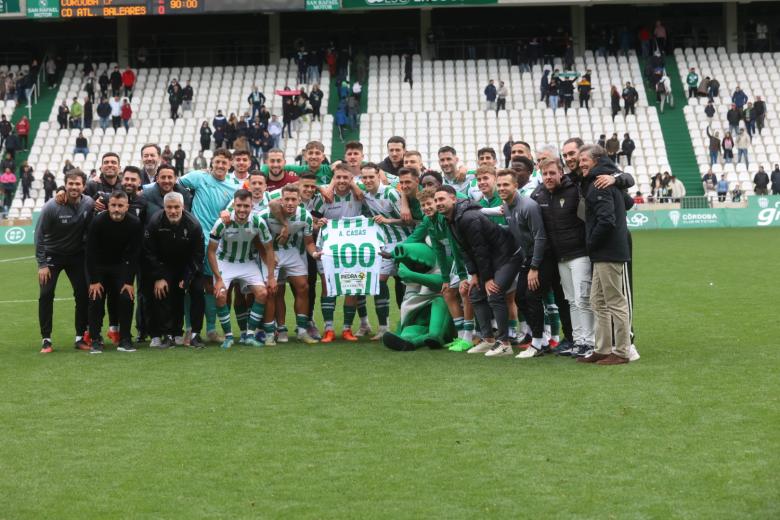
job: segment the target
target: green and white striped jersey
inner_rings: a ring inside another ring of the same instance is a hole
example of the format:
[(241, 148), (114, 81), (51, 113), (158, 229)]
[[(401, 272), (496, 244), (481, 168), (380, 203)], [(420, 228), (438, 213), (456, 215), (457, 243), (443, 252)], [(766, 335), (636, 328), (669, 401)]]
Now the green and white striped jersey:
[(271, 242), (272, 238), (268, 226), (259, 214), (253, 213), (246, 222), (242, 224), (234, 221), (226, 225), (219, 218), (210, 232), (210, 240), (218, 242), (217, 255), (218, 260), (234, 263), (243, 263), (252, 261), (257, 257), (257, 252), (252, 243), (255, 237), (258, 237), (260, 242), (264, 244)]
[(249, 179), (248, 175), (244, 178), (239, 180), (236, 176), (235, 170), (234, 172), (229, 172), (225, 178), (229, 180), (240, 187), (241, 189), (246, 181), (247, 183)]
[[(368, 217), (382, 216), (387, 218), (396, 219), (400, 218), (401, 199), (400, 194), (395, 188), (385, 185), (380, 185), (376, 193), (371, 193), (365, 190), (363, 186), (359, 186), (364, 190), (363, 211), (364, 215)], [(384, 233), (386, 243), (394, 243), (403, 241), (411, 234), (413, 228), (397, 224), (378, 224)]]
[(276, 251), (283, 250), (296, 249), (303, 254), (305, 250), (304, 237), (312, 235), (313, 219), (310, 213), (304, 208), (299, 206), (295, 214), (287, 217), (288, 233), (288, 239), (285, 244), (278, 244), (278, 236), (283, 226), (274, 215), (267, 209), (258, 215), (267, 223), (273, 238), (273, 249)]
[(446, 175), (442, 175), (443, 184), (451, 186), (459, 193), (468, 197), (471, 191), (475, 190), (479, 192), (476, 179), (474, 175), (466, 173), (464, 181), (460, 182), (457, 182)]
[(327, 204), (320, 194), (316, 194), (313, 198), (313, 211), (320, 214), (325, 218), (329, 220), (336, 220), (344, 218), (361, 216), (362, 204), (356, 197), (354, 193), (350, 190), (345, 195), (341, 196), (334, 192), (333, 197), (333, 202)]

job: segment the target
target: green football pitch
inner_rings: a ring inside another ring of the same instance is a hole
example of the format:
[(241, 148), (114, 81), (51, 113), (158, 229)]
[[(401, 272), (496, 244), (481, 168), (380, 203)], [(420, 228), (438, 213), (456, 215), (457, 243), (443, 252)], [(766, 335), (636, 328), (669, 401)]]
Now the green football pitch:
[(524, 361), (427, 350), (399, 354), (372, 342), (307, 346), (295, 344), (266, 348), (149, 351), (121, 354), (110, 348), (100, 357), (72, 350), (72, 301), (67, 277), (61, 277), (55, 310), (55, 354), (39, 355), (36, 274), (32, 246), (0, 248), (0, 396), (0, 518), (481, 518), (780, 518), (780, 390), (777, 316), (780, 234), (775, 230), (716, 230), (635, 233), (635, 325), (641, 361), (618, 367), (585, 366), (553, 355)]

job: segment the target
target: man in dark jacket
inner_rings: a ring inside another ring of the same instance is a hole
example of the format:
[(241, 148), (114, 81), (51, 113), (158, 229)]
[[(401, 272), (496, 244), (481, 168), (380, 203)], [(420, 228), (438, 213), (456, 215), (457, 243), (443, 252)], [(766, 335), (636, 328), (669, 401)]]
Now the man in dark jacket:
[(484, 93), (486, 100), (487, 105), (486, 110), (490, 111), (495, 110), (495, 106), (497, 94), (497, 90), (494, 84), (494, 80), (490, 79), (488, 85), (484, 88)]
[(545, 159), (539, 162), (543, 185), (539, 186), (532, 196), (540, 206), (545, 229), (550, 245), (550, 251), (556, 262), (565, 298), (569, 302), (573, 336), (573, 347), (557, 351), (562, 355), (573, 355), (581, 357), (592, 351), (594, 343), (593, 328), (594, 320), (589, 301), (589, 289), (591, 278), (591, 263), (586, 251), (584, 215), (580, 208), (580, 189), (569, 177), (563, 175), (562, 167), (558, 159)]
[(771, 174), (770, 178), (771, 182), (772, 195), (780, 195), (780, 165), (774, 164), (774, 169)]
[(111, 74), (109, 80), (111, 85), (112, 91), (112, 96), (119, 96), (121, 91), (122, 83), (122, 78), (118, 66), (114, 66), (114, 69)]
[(517, 280), (516, 299), (518, 308), (523, 314), (531, 330), (532, 336), (531, 345), (516, 357), (522, 359), (535, 357), (543, 354), (550, 346), (544, 335), (544, 297), (550, 292), (552, 271), (555, 267), (552, 255), (546, 253), (548, 243), (543, 222), (541, 208), (532, 198), (521, 195), (520, 191), (528, 182), (531, 167), (498, 171), (496, 185), (499, 196), (504, 201), (503, 210), (515, 250), (512, 257), (519, 260), (519, 276)]
[(12, 125), (7, 119), (5, 114), (0, 115), (0, 152), (3, 149), (5, 141), (10, 134), (12, 130)]
[(624, 139), (621, 144), (621, 151), (622, 155), (626, 157), (627, 165), (631, 166), (631, 157), (636, 147), (634, 141), (629, 137), (631, 136), (627, 133), (624, 134)]
[[(481, 207), (468, 200), (458, 201), (456, 190), (450, 186), (439, 186), (434, 197), (437, 211), (446, 218), (453, 238), (462, 252), (465, 264), (470, 278), (469, 297), (482, 332), (482, 342), (468, 353), (489, 353), (493, 355), (512, 355), (512, 350), (508, 333), (508, 309), (506, 303), (506, 293), (515, 281), (519, 267), (519, 258), (512, 255), (511, 242), (502, 229), (481, 212)], [(497, 333), (493, 333), (491, 322), (495, 318)]]
[(406, 142), (404, 138), (399, 136), (391, 136), (386, 143), (388, 154), (388, 156), (378, 165), (381, 170), (392, 175), (397, 176), (399, 169), (403, 167), (403, 157), (406, 150)]
[(753, 110), (755, 117), (756, 125), (758, 133), (761, 134), (765, 124), (766, 114), (766, 103), (762, 100), (761, 96), (756, 96), (756, 100), (753, 104)]
[(628, 115), (628, 113), (635, 114), (635, 105), (639, 98), (637, 90), (632, 86), (630, 82), (627, 82), (625, 87), (622, 92), (622, 98), (624, 101), (624, 115)]
[(768, 195), (768, 187), (770, 183), (770, 179), (768, 175), (764, 170), (763, 166), (759, 166), (759, 171), (755, 174), (753, 179), (754, 187), (754, 193), (757, 195)]
[(734, 136), (738, 135), (739, 125), (742, 118), (741, 110), (733, 103), (730, 108), (727, 112), (726, 116), (729, 126), (729, 132)]
[(121, 189), (120, 170), (120, 160), (119, 155), (113, 152), (108, 152), (102, 155), (99, 178), (87, 182), (84, 193), (92, 198), (95, 202), (95, 208), (96, 212), (104, 211), (108, 207), (106, 205), (108, 197), (113, 191)]
[(586, 247), (593, 266), (590, 302), (596, 319), (595, 328), (595, 351), (591, 356), (580, 358), (580, 362), (613, 365), (629, 363), (630, 335), (631, 326), (625, 279), (628, 275), (626, 263), (630, 261), (630, 251), (624, 194), (614, 186), (600, 191), (592, 182), (603, 171), (613, 171), (614, 167), (603, 149), (594, 145), (587, 145), (580, 149), (580, 168), (585, 179), (584, 194), (586, 206)]
[(164, 209), (149, 219), (144, 235), (142, 264), (145, 275), (144, 292), (152, 310), (149, 322), (149, 332), (152, 337), (166, 337), (166, 344), (171, 344), (172, 338), (183, 335), (184, 293), (189, 293), (191, 300), (190, 317), (194, 334), (190, 341), (190, 346), (198, 348), (204, 345), (198, 333), (202, 327), (204, 308), (204, 295), (200, 271), (204, 257), (204, 237), (199, 221), (184, 209), (184, 200), (182, 194), (171, 191), (164, 196)]
[(100, 127), (104, 130), (108, 127), (110, 123), (111, 111), (111, 107), (106, 98), (101, 98), (101, 100), (97, 107), (96, 111), (98, 116), (100, 120)]

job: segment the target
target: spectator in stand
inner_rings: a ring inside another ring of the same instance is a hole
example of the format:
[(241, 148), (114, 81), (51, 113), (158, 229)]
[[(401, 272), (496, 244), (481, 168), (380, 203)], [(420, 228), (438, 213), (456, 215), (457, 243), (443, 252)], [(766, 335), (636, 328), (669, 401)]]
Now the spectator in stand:
[(713, 77), (710, 81), (708, 90), (707, 95), (710, 101), (713, 101), (715, 97), (719, 97), (719, 92), (720, 84), (718, 80)]
[(123, 104), (118, 95), (111, 98), (109, 103), (111, 110), (112, 127), (116, 130), (122, 125)]
[(133, 70), (128, 66), (122, 74), (122, 84), (124, 88), (124, 95), (132, 102), (133, 91), (136, 79), (136, 76)]
[(235, 141), (238, 136), (238, 131), (237, 127), (238, 123), (238, 119), (234, 113), (231, 113), (228, 119), (228, 123), (226, 127), (225, 134), (226, 147), (231, 150)]
[(637, 191), (633, 199), (635, 204), (644, 204), (645, 200), (641, 192), (642, 191)]
[(763, 166), (759, 166), (759, 170), (755, 175), (753, 179), (754, 187), (754, 193), (757, 195), (768, 195), (768, 188), (770, 183), (770, 179), (768, 175), (765, 171)]
[(16, 187), (17, 178), (13, 171), (9, 168), (5, 168), (0, 178), (0, 184), (2, 184), (4, 194), (3, 215), (7, 215), (9, 209), (12, 203)]
[(57, 187), (55, 175), (50, 171), (46, 170), (43, 176), (43, 186), (45, 197), (45, 202), (52, 198), (55, 191)]
[(746, 167), (749, 167), (748, 150), (750, 143), (750, 138), (745, 131), (745, 129), (740, 129), (736, 140), (736, 144), (738, 152), (737, 163), (741, 162), (744, 155), (744, 158)]
[[(408, 82), (411, 90), (413, 88), (412, 65), (412, 57), (408, 54), (403, 55), (404, 61), (404, 77), (403, 81), (404, 83)], [(333, 74), (331, 71), (331, 75)]]
[(87, 97), (90, 101), (94, 102), (95, 96), (95, 91), (94, 78), (92, 77), (88, 77), (84, 89), (87, 95)]
[(5, 95), (4, 99), (7, 101), (11, 101), (16, 99), (16, 84), (13, 73), (9, 73), (5, 79)]
[(731, 99), (733, 103), (737, 109), (741, 111), (749, 99), (742, 89), (737, 85)]
[(547, 102), (549, 94), (550, 70), (545, 69), (543, 73), (542, 77), (540, 81), (540, 92), (541, 96), (540, 101)]
[(316, 82), (312, 87), (312, 88), (309, 94), (309, 102), (312, 108), (312, 120), (316, 120), (321, 121), (320, 113), (321, 109), (321, 105), (324, 97), (324, 94)]
[(309, 84), (318, 82), (320, 79), (320, 68), (322, 61), (322, 55), (317, 51), (313, 50), (308, 52), (306, 59), (307, 69), (307, 82)]
[(701, 80), (697, 88), (697, 97), (704, 97), (708, 95), (709, 90), (709, 86), (711, 81), (709, 76), (705, 76), (704, 80)]
[(118, 66), (114, 66), (114, 68), (109, 78), (113, 96), (121, 96), (121, 88), (123, 84), (122, 80), (122, 76), (119, 70)]
[(606, 146), (606, 135), (604, 134), (600, 134), (599, 138), (597, 142), (597, 143), (600, 147), (605, 148)]
[(272, 148), (279, 148), (281, 143), (281, 138), (283, 129), (283, 125), (278, 121), (278, 117), (275, 115), (273, 115), (267, 127), (269, 133), (273, 141)]
[(203, 154), (203, 150), (201, 150), (193, 161), (192, 168), (194, 170), (198, 170), (205, 171), (208, 166), (207, 161)]
[(121, 107), (121, 117), (122, 123), (125, 129), (129, 130), (130, 120), (132, 116), (132, 108), (128, 100), (124, 97), (123, 103)]
[(261, 107), (265, 105), (266, 99), (265, 95), (259, 91), (258, 87), (255, 85), (252, 90), (247, 99), (247, 101), (251, 107), (252, 111), (251, 116), (253, 120), (260, 111)]
[(695, 98), (697, 94), (697, 89), (699, 81), (699, 77), (695, 70), (695, 68), (691, 67), (688, 74), (686, 78), (686, 83), (688, 87), (688, 98)]
[(514, 141), (511, 135), (510, 135), (508, 140), (503, 146), (502, 150), (505, 161), (505, 168), (508, 168), (511, 160), (511, 149)]
[(84, 133), (80, 131), (77, 137), (73, 154), (82, 154), (85, 156), (89, 153), (88, 142), (87, 138), (82, 134)]
[(103, 97), (97, 107), (97, 114), (100, 120), (100, 125), (101, 129), (105, 130), (109, 126), (110, 120), (112, 113), (112, 108), (107, 98)]
[(79, 129), (83, 128), (82, 127), (83, 106), (79, 103), (78, 98), (74, 97), (72, 103), (70, 107), (70, 128)]
[(331, 41), (331, 43), (325, 54), (325, 60), (328, 66), (329, 74), (334, 79), (336, 73), (337, 53)]
[(180, 176), (184, 174), (184, 168), (186, 158), (186, 154), (182, 148), (182, 144), (179, 144), (176, 151), (173, 155), (174, 166), (176, 174)]
[(642, 57), (646, 58), (650, 56), (651, 42), (651, 34), (646, 26), (642, 26), (638, 33), (638, 37), (640, 44), (640, 48)]
[(17, 151), (21, 150), (21, 143), (16, 133), (12, 131), (9, 135), (6, 140), (5, 147), (7, 154), (13, 159), (15, 159)]
[(772, 195), (780, 195), (780, 165), (775, 164), (770, 178), (771, 182)]
[(108, 88), (110, 81), (106, 70), (104, 70), (98, 79), (98, 84), (100, 89), (100, 93), (101, 97), (108, 97)]
[(721, 142), (718, 131), (711, 133), (711, 128), (709, 125), (706, 130), (707, 136), (709, 139), (709, 144), (710, 164), (711, 166), (717, 163), (718, 159), (721, 149)]
[(362, 86), (360, 82), (359, 81), (355, 81), (352, 86), (352, 93), (353, 95), (357, 100), (359, 103), (362, 97)]
[(672, 202), (679, 203), (681, 199), (686, 196), (686, 189), (684, 184), (675, 176), (671, 174), (669, 184), (670, 194), (672, 198)]
[[(285, 129), (287, 130), (287, 137), (292, 139), (292, 122), (294, 118), (295, 107), (292, 99), (287, 99), (283, 104), (283, 118), (282, 137), (284, 137)], [(346, 118), (346, 101), (342, 98), (339, 104), (339, 107), (344, 106), (345, 116)]]
[(30, 197), (30, 192), (34, 180), (33, 169), (25, 160), (20, 167), (19, 172), (20, 182), (22, 186), (23, 192), (23, 201)]
[(189, 81), (187, 81), (185, 86), (182, 90), (182, 111), (192, 111), (192, 102), (194, 95), (193, 89)]
[(299, 49), (295, 56), (294, 60), (297, 66), (297, 83), (301, 84), (305, 84), (307, 81), (307, 76), (308, 60), (307, 62), (308, 53), (302, 45)]
[(253, 156), (258, 158), (262, 158), (262, 130), (258, 122), (253, 122), (248, 132), (247, 138)]
[(203, 124), (200, 125), (200, 151), (202, 152), (205, 150), (211, 150), (211, 136), (212, 132), (208, 121), (203, 121)]
[(718, 180), (716, 175), (709, 169), (702, 178), (702, 182), (704, 186), (705, 193), (707, 194), (714, 193), (715, 191)]
[(57, 64), (55, 59), (50, 56), (45, 64), (46, 80), (48, 89), (52, 89), (56, 86), (57, 70)]
[(349, 121), (346, 110), (346, 103), (342, 100), (339, 104), (337, 111), (335, 115), (334, 120), (338, 128), (339, 133), (339, 137), (342, 142), (344, 141), (344, 136), (345, 128), (349, 123)]
[(628, 116), (628, 113), (635, 114), (635, 105), (639, 98), (637, 90), (632, 86), (630, 82), (626, 82), (626, 86), (623, 90), (622, 94), (622, 98), (624, 102), (624, 115)]
[(26, 115), (23, 115), (16, 125), (16, 132), (20, 140), (21, 148), (26, 152), (29, 148), (29, 143), (28, 141), (30, 128), (30, 124), (28, 119)]
[(756, 130), (756, 122), (755, 111), (752, 103), (748, 102), (742, 114), (743, 120), (748, 134), (751, 140)]
[(8, 150), (0, 163), (0, 171), (4, 171), (5, 169), (9, 169), (13, 171), (15, 168), (15, 161), (13, 156), (11, 152)]
[(755, 116), (756, 128), (759, 134), (761, 134), (765, 124), (766, 112), (766, 103), (762, 100), (761, 96), (756, 96), (756, 100), (753, 105), (753, 109)]
[(212, 123), (214, 130), (221, 129), (224, 133), (224, 130), (227, 125), (227, 120), (223, 114), (222, 110), (218, 110), (217, 115), (213, 118)]
[(70, 170), (75, 169), (75, 167), (69, 159), (66, 159), (65, 163), (62, 170), (63, 175), (67, 174)]
[(667, 101), (672, 108), (674, 103), (670, 77), (669, 79), (665, 69), (663, 69), (661, 77), (657, 83), (656, 86), (657, 99), (659, 103), (659, 109), (661, 113), (664, 113), (665, 106)]
[(170, 106), (170, 117), (175, 121), (179, 116), (178, 112), (182, 102), (183, 98), (183, 93), (179, 84), (175, 83), (168, 87), (168, 98)]
[(359, 128), (360, 114), (360, 104), (355, 96), (350, 96), (347, 100), (347, 114), (348, 116), (350, 129), (354, 131), (357, 128)]
[(713, 121), (714, 116), (716, 112), (714, 105), (712, 100), (710, 100), (706, 106), (704, 110), (706, 116), (708, 120), (709, 125), (711, 126)]
[(0, 152), (3, 148), (6, 140), (12, 130), (12, 125), (7, 119), (6, 115), (2, 114), (0, 117)]
[(621, 144), (621, 154), (626, 157), (627, 165), (631, 166), (631, 158), (634, 151), (636, 147), (634, 141), (630, 137), (629, 133), (624, 133), (624, 139)]
[(224, 127), (216, 127), (213, 134), (214, 144), (216, 149), (222, 148), (224, 140)]
[(578, 91), (579, 95), (579, 104), (580, 108), (585, 108), (589, 110), (589, 105), (590, 95), (592, 88), (591, 79), (590, 74), (586, 73), (580, 80), (577, 86)]
[(741, 111), (737, 108), (735, 104), (732, 104), (730, 109), (727, 112), (726, 116), (729, 126), (729, 132), (736, 134), (739, 129), (739, 124), (741, 120)]
[(484, 93), (486, 100), (486, 111), (496, 110), (496, 104), (497, 90), (494, 84), (494, 80), (490, 79), (488, 85), (484, 88)]
[[(263, 106), (258, 116), (259, 121), (261, 128), (268, 128), (268, 125), (271, 118), (271, 115), (267, 108)], [(240, 126), (237, 126), (240, 136)], [(244, 135), (246, 132), (246, 127), (244, 130)]]
[(616, 115), (620, 112), (621, 108), (620, 103), (621, 95), (616, 86), (612, 84), (610, 93), (611, 103), (611, 112), (612, 120), (614, 121)]
[(723, 151), (723, 156), (724, 162), (727, 161), (730, 163), (733, 163), (733, 151), (735, 143), (733, 138), (730, 132), (726, 132), (722, 141), (721, 144)]
[(548, 102), (549, 106), (553, 111), (554, 115), (559, 105), (559, 81), (557, 75), (554, 74), (552, 78), (549, 80), (548, 87)]
[(741, 200), (742, 194), (743, 194), (739, 184), (737, 183), (736, 183), (733, 190), (732, 191), (732, 201), (735, 202), (740, 202)]
[(725, 202), (729, 189), (729, 184), (726, 178), (726, 174), (725, 173), (721, 175), (721, 179), (718, 183), (716, 188), (717, 190), (718, 202)]
[(88, 96), (84, 98), (83, 113), (83, 127), (86, 129), (92, 129), (93, 116), (94, 112), (93, 109), (93, 105)]
[(612, 162), (617, 163), (617, 158), (619, 153), (620, 147), (620, 142), (617, 133), (613, 133), (612, 137), (606, 141), (606, 151), (609, 158)]
[(563, 103), (565, 113), (567, 113), (573, 101), (574, 93), (574, 82), (576, 79), (576, 77), (567, 77), (559, 80), (559, 91), (560, 97)]
[(173, 151), (171, 150), (169, 145), (165, 145), (164, 149), (161, 154), (162, 164), (166, 164), (172, 167), (173, 163)]

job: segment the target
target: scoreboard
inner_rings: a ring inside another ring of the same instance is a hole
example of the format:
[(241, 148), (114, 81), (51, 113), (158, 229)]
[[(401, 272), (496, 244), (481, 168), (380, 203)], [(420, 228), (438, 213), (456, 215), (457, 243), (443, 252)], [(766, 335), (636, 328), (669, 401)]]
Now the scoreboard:
[(116, 17), (156, 15), (187, 14), (203, 12), (205, 0), (60, 0), (60, 18)]

